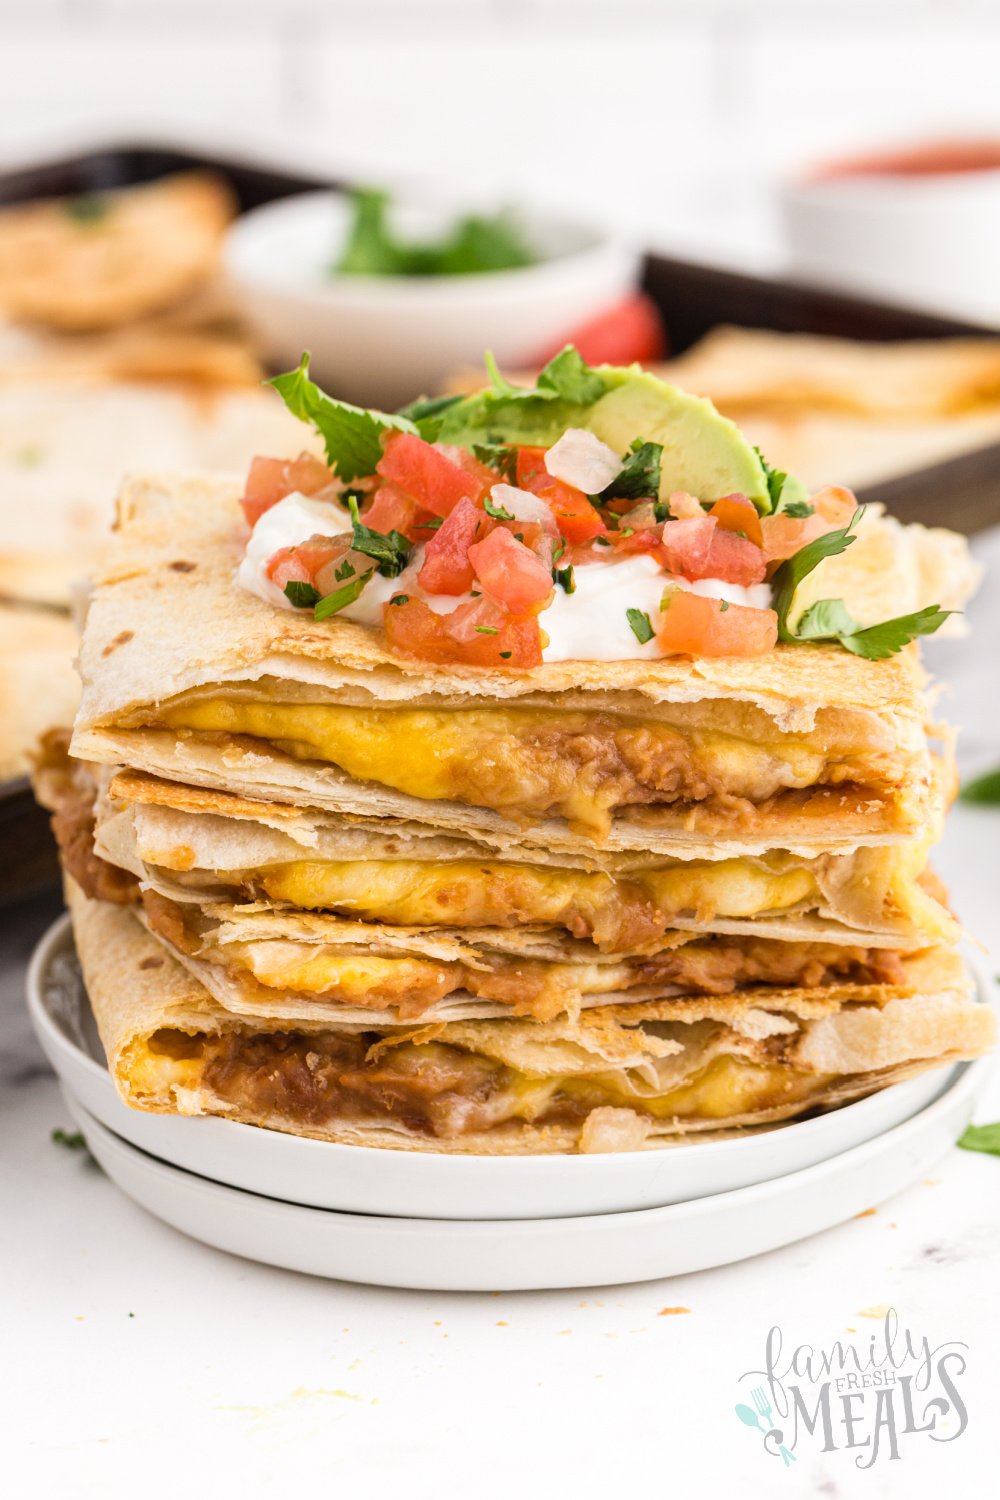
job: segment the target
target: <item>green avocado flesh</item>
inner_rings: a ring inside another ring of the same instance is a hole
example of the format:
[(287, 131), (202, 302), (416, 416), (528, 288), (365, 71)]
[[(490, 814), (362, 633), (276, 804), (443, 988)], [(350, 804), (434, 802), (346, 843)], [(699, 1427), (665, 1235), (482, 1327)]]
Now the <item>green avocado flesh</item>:
[(686, 393), (637, 368), (603, 366), (596, 369), (606, 392), (590, 405), (579, 405), (557, 399), (510, 400), (486, 391), (459, 403), (447, 413), (438, 438), (466, 446), (485, 440), (550, 447), (568, 427), (585, 427), (623, 456), (635, 439), (663, 445), (660, 497), (666, 499), (672, 491), (685, 490), (703, 501), (713, 501), (735, 492), (745, 494), (763, 514), (772, 510), (765, 471), (755, 450), (732, 421), (722, 416), (709, 400)]

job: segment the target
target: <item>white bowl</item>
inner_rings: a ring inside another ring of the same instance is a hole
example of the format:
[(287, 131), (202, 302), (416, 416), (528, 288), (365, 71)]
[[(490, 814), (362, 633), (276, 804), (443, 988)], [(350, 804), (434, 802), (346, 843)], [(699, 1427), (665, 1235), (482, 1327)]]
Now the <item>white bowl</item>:
[(236, 1190), (159, 1161), (110, 1132), (65, 1088), (65, 1100), (93, 1155), (115, 1183), (145, 1209), (173, 1227), (213, 1247), (260, 1262), (325, 1277), (386, 1286), (447, 1291), (496, 1291), (598, 1286), (680, 1275), (746, 1259), (834, 1226), (886, 1200), (937, 1166), (966, 1126), (990, 1068), (990, 1058), (957, 1067), (940, 1097), (904, 1123), (828, 1160), (754, 1186), (639, 1212), (598, 1214), (582, 1217), (463, 1222), (326, 1212)]
[(643, 1210), (742, 1188), (817, 1164), (882, 1134), (918, 1112), (950, 1086), (957, 1070), (940, 1068), (815, 1118), (715, 1141), (702, 1140), (653, 1150), (599, 1155), (520, 1157), (484, 1157), (372, 1149), (311, 1140), (223, 1120), (147, 1113), (126, 1107), (111, 1081), (83, 987), (73, 966), (72, 932), (65, 917), (52, 926), (36, 949), (28, 974), (29, 1009), (39, 1042), (66, 1088), (115, 1135), (173, 1165), (235, 1188), (320, 1209), (413, 1218), (464, 1220), (539, 1219)]
[(908, 175), (868, 172), (822, 175), (786, 184), (780, 191), (780, 206), (795, 277), (818, 284), (849, 289), (899, 304), (909, 304), (960, 317), (996, 322), (1000, 314), (1000, 169)]
[[(437, 391), (447, 374), (464, 365), (481, 365), (484, 350), (491, 349), (502, 366), (517, 367), (555, 345), (580, 324), (625, 294), (638, 280), (639, 256), (602, 233), (574, 223), (542, 217), (525, 219), (525, 236), (544, 258), (536, 265), (491, 273), (442, 277), (345, 276), (330, 273), (344, 240), (351, 212), (348, 198), (331, 190), (288, 197), (245, 214), (231, 228), (224, 249), (224, 267), (243, 314), (271, 362), (286, 368), (297, 364), (304, 350), (312, 351), (314, 377), (333, 393), (363, 404), (393, 408), (421, 394)], [(407, 233), (426, 233), (442, 224), (440, 213), (410, 208), (399, 219)]]

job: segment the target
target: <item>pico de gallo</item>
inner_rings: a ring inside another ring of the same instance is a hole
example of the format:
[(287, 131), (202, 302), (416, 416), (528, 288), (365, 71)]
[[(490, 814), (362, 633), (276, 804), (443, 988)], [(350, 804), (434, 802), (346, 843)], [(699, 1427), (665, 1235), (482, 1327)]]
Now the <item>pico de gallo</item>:
[[(793, 631), (787, 622), (795, 587), (819, 562), (852, 544), (858, 513), (851, 491), (830, 486), (811, 496), (743, 445), (736, 454), (756, 493), (697, 494), (671, 485), (670, 433), (635, 431), (624, 452), (604, 440), (588, 422), (599, 408), (601, 375), (567, 349), (545, 369), (564, 363), (551, 395), (542, 371), (535, 390), (515, 391), (497, 374), (478, 411), (454, 409), (476, 397), (431, 399), (391, 416), (333, 402), (308, 380), (307, 365), (275, 381), (291, 408), (324, 432), (328, 462), (306, 453), (293, 460), (253, 459), (241, 503), (252, 534), (240, 572), (241, 582), (278, 606), (310, 611), (318, 621), (338, 615), (382, 628), (394, 654), (444, 664), (527, 670), (547, 660), (670, 656), (759, 657), (781, 641), (834, 641), (862, 656), (881, 657), (938, 626), (947, 613), (936, 608), (862, 630), (838, 599), (811, 606)], [(559, 427), (553, 442), (528, 440)], [(688, 432), (695, 408), (682, 408)]]

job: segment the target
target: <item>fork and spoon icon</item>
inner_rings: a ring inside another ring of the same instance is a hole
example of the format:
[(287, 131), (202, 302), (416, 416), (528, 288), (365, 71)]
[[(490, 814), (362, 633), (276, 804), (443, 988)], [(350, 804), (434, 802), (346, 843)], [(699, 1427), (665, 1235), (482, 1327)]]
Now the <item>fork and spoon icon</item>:
[[(764, 1388), (759, 1385), (751, 1390), (754, 1409), (742, 1403), (736, 1405), (735, 1410), (738, 1417), (746, 1426), (756, 1428), (764, 1434), (764, 1447), (773, 1456), (780, 1456), (786, 1468), (796, 1460), (796, 1456), (783, 1444), (783, 1431), (772, 1425), (772, 1406), (768, 1400)], [(768, 1440), (772, 1436), (779, 1445), (777, 1450), (768, 1447)]]

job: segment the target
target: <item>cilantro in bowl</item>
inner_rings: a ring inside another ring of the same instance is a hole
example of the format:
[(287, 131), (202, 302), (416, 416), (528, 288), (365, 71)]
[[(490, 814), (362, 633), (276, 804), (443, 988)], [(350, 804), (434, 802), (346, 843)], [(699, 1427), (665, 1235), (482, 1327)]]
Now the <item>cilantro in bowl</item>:
[(400, 238), (390, 222), (388, 194), (374, 189), (362, 189), (352, 193), (353, 217), (342, 253), (330, 270), (339, 275), (432, 277), (493, 272), (536, 264), (539, 258), (509, 215), (481, 216), (468, 215), (459, 219), (437, 240), (423, 242)]

